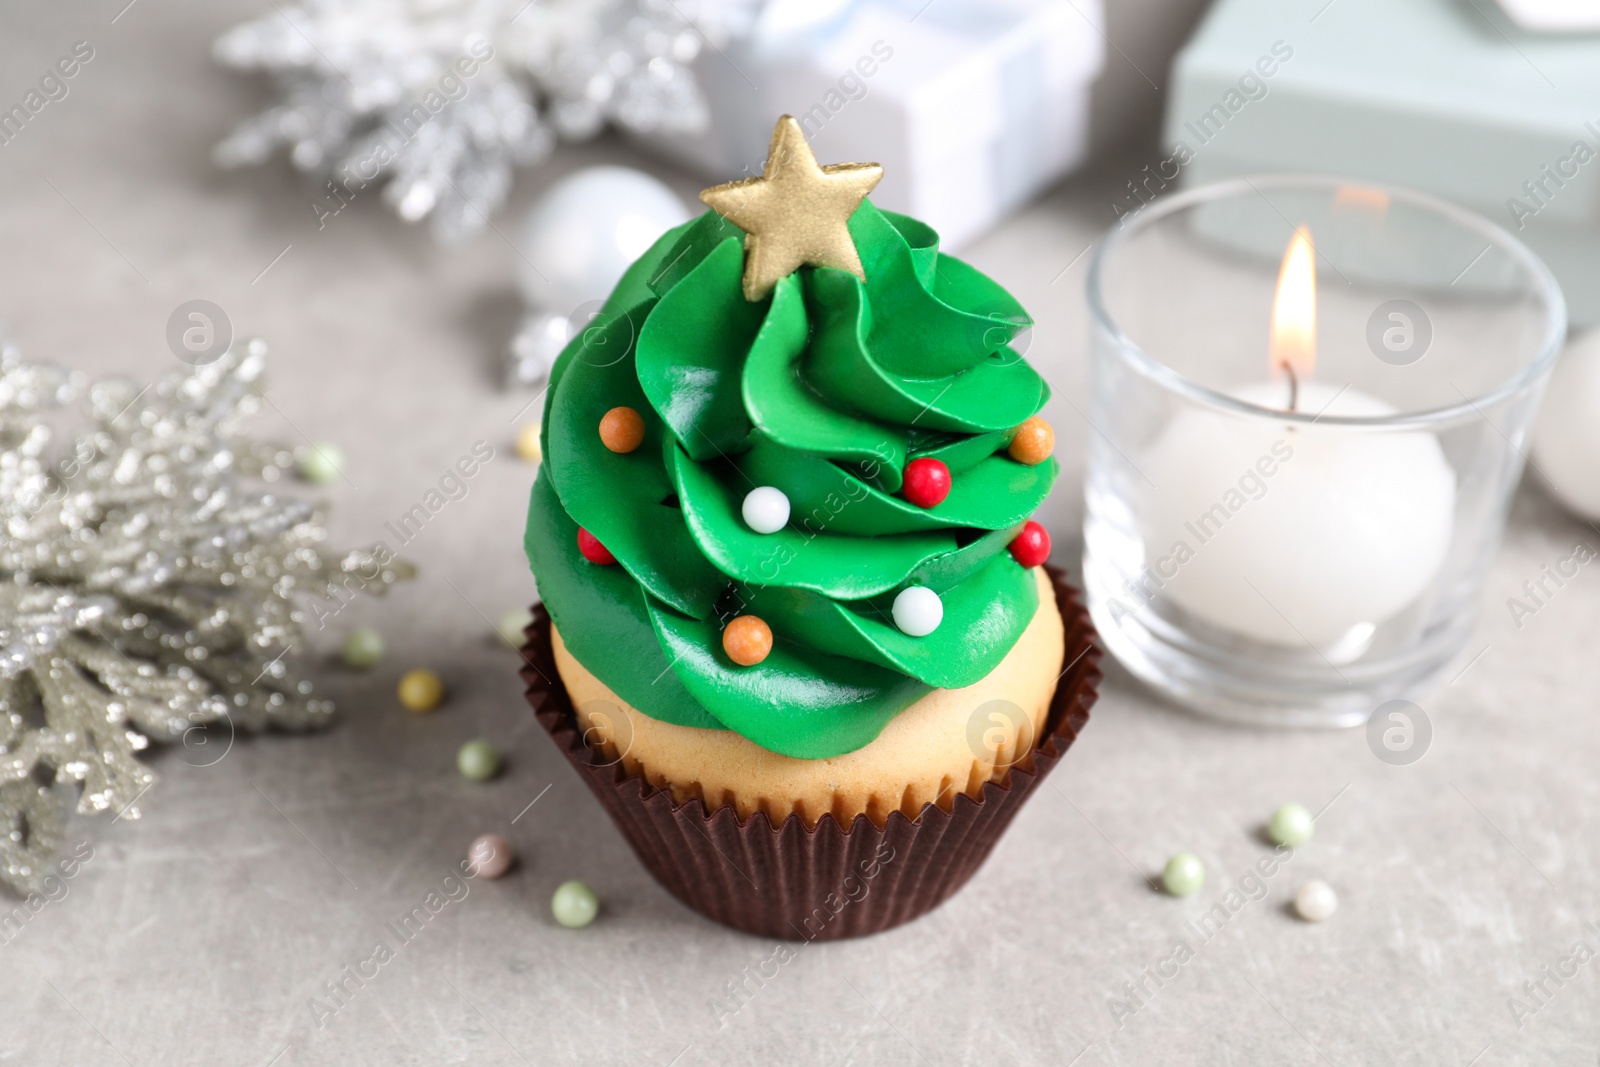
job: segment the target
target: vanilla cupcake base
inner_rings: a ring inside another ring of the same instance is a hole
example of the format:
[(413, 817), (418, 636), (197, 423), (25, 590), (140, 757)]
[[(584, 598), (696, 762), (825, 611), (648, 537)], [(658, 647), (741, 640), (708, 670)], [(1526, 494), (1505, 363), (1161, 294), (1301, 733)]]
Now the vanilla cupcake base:
[(829, 812), (845, 827), (863, 812), (880, 829), (894, 810), (913, 818), (929, 802), (948, 812), (958, 792), (978, 798), (986, 781), (1004, 781), (1013, 765), (1029, 770), (1064, 663), (1064, 630), (1052, 583), (1042, 568), (1035, 568), (1040, 607), (1014, 647), (993, 671), (975, 684), (957, 690), (935, 689), (894, 717), (875, 741), (853, 752), (825, 759), (796, 759), (768, 751), (732, 731), (682, 727), (655, 720), (627, 704), (568, 652), (554, 624), (550, 628), (554, 659), (586, 742), (658, 788), (669, 790), (678, 805), (699, 797), (709, 810), (732, 804), (742, 818), (764, 810), (776, 825), (793, 812), (810, 828)]

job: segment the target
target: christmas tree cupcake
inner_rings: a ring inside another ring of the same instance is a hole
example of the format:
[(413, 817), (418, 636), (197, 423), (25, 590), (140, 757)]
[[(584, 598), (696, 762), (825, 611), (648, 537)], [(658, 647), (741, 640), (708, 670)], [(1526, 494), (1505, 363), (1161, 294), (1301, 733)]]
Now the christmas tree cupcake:
[(779, 121), (763, 176), (703, 191), (709, 212), (666, 235), (628, 271), (593, 324), (565, 350), (552, 372), (543, 427), (544, 462), (532, 493), (525, 543), (543, 601), (525, 650), (530, 701), (655, 876), (685, 902), (720, 921), (772, 936), (842, 937), (892, 926), (937, 905), (971, 875), (1040, 776), (1052, 767), (1085, 720), (1098, 675), (1091, 631), (1075, 592), (1044, 568), (1050, 538), (1031, 517), (1056, 478), (1044, 380), (1008, 344), (1030, 320), (1006, 290), (961, 261), (938, 253), (936, 234), (917, 221), (876, 209), (866, 197), (883, 173), (875, 163), (819, 167), (793, 118)]

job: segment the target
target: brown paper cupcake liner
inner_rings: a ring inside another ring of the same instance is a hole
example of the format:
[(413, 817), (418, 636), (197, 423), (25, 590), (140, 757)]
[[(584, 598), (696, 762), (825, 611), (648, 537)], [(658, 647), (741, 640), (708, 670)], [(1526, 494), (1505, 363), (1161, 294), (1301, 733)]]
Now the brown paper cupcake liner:
[(893, 811), (881, 829), (862, 814), (844, 828), (829, 814), (809, 830), (796, 814), (775, 826), (763, 811), (741, 820), (732, 804), (708, 812), (700, 798), (676, 806), (668, 790), (658, 789), (586, 743), (576, 727), (573, 710), (554, 663), (548, 612), (536, 604), (523, 649), (526, 696), (538, 719), (621, 830), (648, 871), (680, 901), (717, 922), (761, 936), (792, 940), (828, 940), (876, 933), (915, 919), (948, 899), (977, 871), (1017, 812), (1074, 741), (1087, 720), (1101, 677), (1097, 637), (1077, 589), (1056, 569), (1048, 568), (1064, 625), (1066, 669), (1058, 683), (1034, 759), (1012, 767), (1004, 782), (985, 782), (980, 798), (957, 794), (948, 811), (927, 803), (913, 819)]

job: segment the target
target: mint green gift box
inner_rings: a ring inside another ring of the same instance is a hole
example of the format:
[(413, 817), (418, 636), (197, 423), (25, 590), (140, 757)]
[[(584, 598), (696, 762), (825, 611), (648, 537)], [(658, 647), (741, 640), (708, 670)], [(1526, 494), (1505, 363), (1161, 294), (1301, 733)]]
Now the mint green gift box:
[(1474, 210), (1516, 234), (1546, 261), (1562, 284), (1574, 325), (1600, 325), (1600, 36), (1542, 36), (1518, 30), (1491, 0), (1219, 0), (1173, 63), (1164, 134), (1165, 157), (1129, 182), (1119, 214), (1176, 182), (1185, 186), (1264, 172), (1316, 172), (1424, 190)]

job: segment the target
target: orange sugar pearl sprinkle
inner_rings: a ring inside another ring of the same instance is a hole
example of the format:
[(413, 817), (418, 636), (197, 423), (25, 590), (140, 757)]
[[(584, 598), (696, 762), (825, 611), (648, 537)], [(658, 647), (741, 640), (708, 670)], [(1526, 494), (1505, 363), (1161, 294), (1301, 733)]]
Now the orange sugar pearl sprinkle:
[(608, 410), (599, 422), (599, 435), (606, 448), (615, 453), (626, 454), (636, 450), (644, 440), (645, 432), (644, 422), (638, 411), (628, 406), (619, 406)]
[(773, 635), (768, 625), (757, 616), (745, 615), (733, 619), (723, 631), (722, 640), (724, 650), (731, 660), (742, 666), (752, 666), (760, 663), (766, 659), (773, 647)]
[(1048, 422), (1035, 414), (1019, 426), (1008, 448), (1008, 452), (1014, 460), (1029, 465), (1037, 465), (1052, 455), (1055, 443), (1054, 431)]

